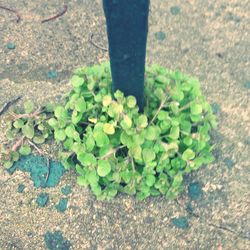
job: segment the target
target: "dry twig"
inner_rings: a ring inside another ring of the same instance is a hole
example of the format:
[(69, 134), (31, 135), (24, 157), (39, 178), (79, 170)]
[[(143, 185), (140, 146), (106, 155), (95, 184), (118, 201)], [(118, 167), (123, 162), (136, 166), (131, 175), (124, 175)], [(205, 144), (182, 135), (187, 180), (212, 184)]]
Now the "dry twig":
[(47, 158), (47, 166), (48, 170), (47, 174), (45, 178), (45, 185), (47, 183), (50, 173), (50, 160), (51, 159)]
[(68, 8), (68, 7), (69, 6), (65, 5), (62, 7), (64, 8), (63, 11), (56, 15), (46, 19), (42, 20), (41, 23), (43, 23), (51, 21), (65, 14)]
[(127, 146), (124, 145), (122, 145), (118, 147), (113, 149), (108, 152), (107, 152), (104, 156), (97, 158), (101, 160), (105, 159), (111, 155), (116, 153), (118, 150), (123, 148)]
[(11, 151), (17, 151), (18, 149), (23, 143), (25, 136), (23, 136), (17, 141), (16, 142), (13, 146), (12, 145)]
[(149, 125), (151, 125), (154, 121), (161, 110), (168, 99), (170, 97), (166, 96), (164, 100), (162, 100), (159, 107), (154, 116), (150, 122)]
[(38, 109), (34, 112), (30, 114), (10, 114), (13, 116), (14, 120), (16, 120), (22, 118), (35, 118), (35, 119), (39, 118), (39, 115), (44, 111), (42, 110), (40, 108)]
[(15, 103), (20, 99), (21, 99), (21, 96), (18, 96), (18, 97), (14, 99), (4, 103), (4, 104), (0, 110), (0, 115), (2, 115), (10, 106), (11, 105)]
[(15, 14), (17, 18), (16, 21), (16, 22), (20, 22), (21, 18), (21, 17), (18, 12), (14, 10), (4, 6), (0, 6), (0, 9), (2, 9), (6, 10)]
[(37, 150), (39, 154), (42, 154), (43, 152), (42, 153), (41, 149), (38, 148), (37, 145), (32, 142), (33, 141), (28, 140), (28, 143), (32, 146)]
[(93, 36), (95, 35), (91, 34), (89, 40), (91, 44), (97, 48), (98, 48), (104, 51), (108, 51), (108, 49), (101, 46), (97, 44), (93, 41)]

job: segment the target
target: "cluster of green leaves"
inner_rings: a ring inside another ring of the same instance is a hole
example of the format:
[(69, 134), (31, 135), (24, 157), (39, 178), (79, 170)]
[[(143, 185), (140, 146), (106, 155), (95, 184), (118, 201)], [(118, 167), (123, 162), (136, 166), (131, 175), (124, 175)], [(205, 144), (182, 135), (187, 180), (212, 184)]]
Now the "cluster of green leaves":
[[(125, 97), (122, 92), (118, 91), (111, 95), (111, 76), (109, 63), (104, 63), (100, 65), (76, 70), (71, 80), (73, 87), (62, 105), (55, 105), (53, 111), (49, 108), (37, 118), (20, 118), (10, 123), (11, 129), (6, 136), (12, 140), (16, 134), (21, 133), (35, 144), (43, 143), (52, 134), (57, 142), (62, 145), (63, 150), (59, 153), (63, 164), (67, 169), (74, 168), (78, 174), (77, 183), (91, 189), (98, 199), (111, 199), (119, 192), (134, 195), (140, 200), (152, 195), (164, 195), (169, 198), (174, 199), (183, 189), (183, 176), (200, 167), (213, 161), (212, 148), (209, 133), (211, 129), (216, 127), (216, 122), (210, 106), (201, 92), (199, 83), (196, 79), (183, 75), (179, 71), (173, 72), (157, 65), (153, 65), (146, 69), (145, 88), (145, 106), (144, 113), (140, 113), (134, 96)], [(29, 145), (22, 145), (18, 152), (11, 152), (11, 158), (5, 160), (6, 167), (10, 167), (13, 162), (19, 158), (19, 154), (26, 154), (30, 153)], [(34, 112), (30, 107), (26, 103), (25, 112), (29, 113)]]
[(6, 137), (8, 140), (8, 145), (4, 147), (3, 145), (1, 148), (1, 160), (5, 168), (10, 168), (15, 162), (19, 160), (20, 156), (24, 155), (28, 155), (32, 152), (33, 146), (37, 145), (42, 144), (52, 135), (52, 130), (47, 121), (50, 116), (53, 115), (53, 105), (48, 105), (41, 109), (35, 110), (34, 102), (28, 101), (24, 103), (24, 109), (11, 113), (7, 125), (8, 129), (6, 133)]
[(199, 82), (195, 79), (183, 75), (179, 72), (172, 72), (155, 64), (146, 70), (145, 95), (146, 104), (144, 113), (139, 113), (135, 97), (131, 96), (125, 97), (122, 92), (117, 91), (111, 96), (111, 77), (109, 64), (105, 63), (99, 66), (89, 67), (77, 70), (71, 80), (73, 88), (66, 101), (65, 105), (58, 105), (54, 112), (55, 116), (48, 121), (49, 125), (53, 127), (55, 140), (63, 144), (64, 150), (61, 154), (61, 160), (66, 168), (74, 167), (78, 174), (77, 183), (86, 187), (89, 186), (95, 195), (101, 199), (109, 199), (113, 197), (119, 192), (136, 195), (138, 199), (143, 199), (149, 196), (162, 194), (170, 198), (175, 198), (183, 189), (183, 175), (197, 169), (203, 164), (210, 163), (213, 159), (211, 151), (209, 131), (217, 125), (210, 106), (201, 93)]

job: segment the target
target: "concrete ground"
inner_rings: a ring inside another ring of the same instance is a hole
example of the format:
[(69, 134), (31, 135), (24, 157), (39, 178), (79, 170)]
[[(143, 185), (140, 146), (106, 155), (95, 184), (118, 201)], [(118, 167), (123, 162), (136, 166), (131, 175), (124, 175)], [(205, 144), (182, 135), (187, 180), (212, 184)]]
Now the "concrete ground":
[[(97, 202), (91, 192), (75, 184), (75, 176), (71, 173), (67, 173), (58, 187), (46, 190), (50, 195), (49, 205), (44, 208), (38, 208), (35, 203), (35, 198), (41, 191), (34, 188), (28, 175), (18, 171), (10, 180), (4, 169), (0, 168), (0, 250), (15, 249), (32, 250), (46, 249), (43, 235), (48, 231), (60, 230), (71, 243), (71, 249), (196, 249), (234, 249), (250, 250), (250, 212), (249, 208), (250, 146), (250, 108), (249, 104), (250, 90), (250, 4), (248, 0), (229, 0), (207, 1), (196, 0), (182, 1), (173, 1), (151, 0), (150, 21), (147, 52), (147, 64), (157, 63), (173, 70), (178, 69), (185, 73), (199, 78), (205, 95), (217, 113), (219, 125), (213, 136), (216, 147), (216, 161), (188, 177), (187, 184), (197, 181), (201, 183), (203, 188), (203, 195), (198, 201), (191, 201), (186, 192), (176, 201), (169, 201), (162, 197), (151, 198), (139, 203), (132, 197), (121, 195), (110, 202)], [(105, 48), (107, 44), (104, 17), (100, 0), (64, 0), (69, 9), (61, 18), (42, 24), (41, 20), (61, 11), (63, 7), (62, 1), (54, 0), (47, 1), (11, 0), (3, 0), (0, 5), (18, 10), (22, 20), (17, 24), (14, 14), (0, 8), (0, 105), (12, 98), (20, 95), (24, 96), (19, 104), (29, 99), (39, 104), (49, 101), (59, 101), (70, 88), (69, 78), (75, 68), (99, 63), (108, 59), (108, 53), (93, 46), (89, 41), (90, 34), (94, 34), (93, 40)], [(66, 184), (72, 184), (73, 191), (69, 198), (69, 206), (65, 213), (58, 213), (53, 206), (60, 198), (60, 188)], [(189, 229), (179, 229), (172, 224), (171, 219), (180, 216), (188, 217)], [(4, 142), (5, 127), (7, 115), (0, 116), (0, 143)], [(190, 201), (196, 216), (189, 215), (185, 208)], [(26, 184), (24, 193), (18, 193), (17, 188), (20, 183)], [(54, 78), (48, 78), (49, 71), (55, 71), (59, 74)], [(15, 43), (15, 49), (7, 49), (8, 42)]]

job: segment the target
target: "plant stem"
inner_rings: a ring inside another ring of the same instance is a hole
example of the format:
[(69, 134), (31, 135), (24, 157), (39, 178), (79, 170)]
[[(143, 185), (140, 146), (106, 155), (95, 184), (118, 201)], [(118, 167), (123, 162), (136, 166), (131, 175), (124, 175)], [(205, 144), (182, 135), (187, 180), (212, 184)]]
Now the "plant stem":
[(151, 125), (154, 121), (159, 113), (163, 107), (165, 103), (168, 99), (170, 97), (166, 96), (164, 100), (161, 102), (159, 107), (154, 116), (150, 122), (149, 125)]
[(123, 148), (127, 146), (124, 145), (122, 145), (116, 148), (111, 150), (103, 156), (98, 158), (99, 159), (101, 160), (106, 158), (111, 155), (117, 152), (118, 150)]
[(12, 146), (11, 151), (17, 151), (18, 149), (22, 144), (25, 137), (26, 136), (23, 136)]
[(32, 141), (28, 140), (28, 143), (32, 146), (37, 150), (39, 154), (42, 154), (42, 152)]
[(41, 110), (40, 108), (34, 112), (30, 114), (12, 114), (12, 115), (15, 121), (16, 120), (22, 118), (38, 118), (39, 116), (43, 111), (44, 110)]
[(132, 156), (130, 159), (131, 159), (132, 166), (133, 172), (136, 172), (135, 167), (134, 161)]
[(194, 101), (192, 101), (188, 103), (179, 109), (179, 113), (180, 112), (184, 110), (189, 108), (193, 102)]

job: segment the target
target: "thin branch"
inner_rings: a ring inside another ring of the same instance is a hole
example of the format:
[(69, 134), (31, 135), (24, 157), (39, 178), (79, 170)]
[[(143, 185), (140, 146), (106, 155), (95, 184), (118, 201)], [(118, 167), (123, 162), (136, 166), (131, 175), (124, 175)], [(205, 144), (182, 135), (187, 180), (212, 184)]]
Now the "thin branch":
[(48, 170), (47, 174), (45, 178), (45, 185), (47, 183), (50, 173), (50, 160), (51, 159), (47, 158), (47, 166)]
[(40, 154), (44, 153), (37, 147), (37, 145), (32, 142), (33, 141), (28, 140), (28, 143), (32, 146), (37, 150), (39, 154)]
[(85, 122), (81, 122), (78, 124), (90, 126), (94, 126), (96, 124), (93, 123)]
[(108, 49), (101, 46), (97, 44), (93, 41), (93, 36), (95, 35), (91, 34), (89, 40), (91, 44), (97, 48), (98, 48), (104, 51), (108, 51)]
[(101, 160), (106, 158), (111, 155), (117, 152), (118, 150), (123, 148), (127, 146), (123, 145), (121, 146), (120, 146), (116, 148), (111, 150), (103, 156), (98, 158), (99, 159)]
[(20, 23), (21, 17), (18, 12), (14, 10), (4, 6), (0, 6), (0, 9), (2, 9), (6, 10), (15, 14), (17, 18), (16, 20), (17, 24), (19, 21)]
[(179, 113), (180, 112), (184, 110), (189, 108), (193, 102), (194, 101), (192, 101), (188, 103), (179, 109)]
[(44, 111), (40, 109), (40, 108), (34, 112), (30, 114), (10, 114), (14, 117), (14, 121), (15, 120), (22, 118), (37, 118), (35, 119), (39, 118), (39, 115)]
[(135, 166), (134, 162), (133, 157), (130, 157), (132, 165), (133, 172), (136, 172), (135, 167)]
[(12, 146), (11, 151), (17, 151), (18, 149), (22, 144), (25, 137), (26, 136), (23, 136)]
[(21, 99), (21, 96), (18, 96), (18, 97), (14, 99), (4, 103), (4, 104), (0, 110), (0, 115), (2, 115), (10, 106), (11, 105), (15, 104), (17, 101)]
[(41, 23), (43, 23), (51, 21), (58, 18), (59, 17), (65, 14), (68, 8), (68, 7), (69, 6), (65, 5), (62, 7), (64, 8), (63, 11), (56, 15), (46, 19), (42, 20)]
[(162, 100), (159, 107), (154, 116), (150, 122), (149, 125), (151, 125), (154, 121), (159, 113), (163, 107), (165, 103), (168, 99), (170, 97), (166, 96), (164, 100)]

